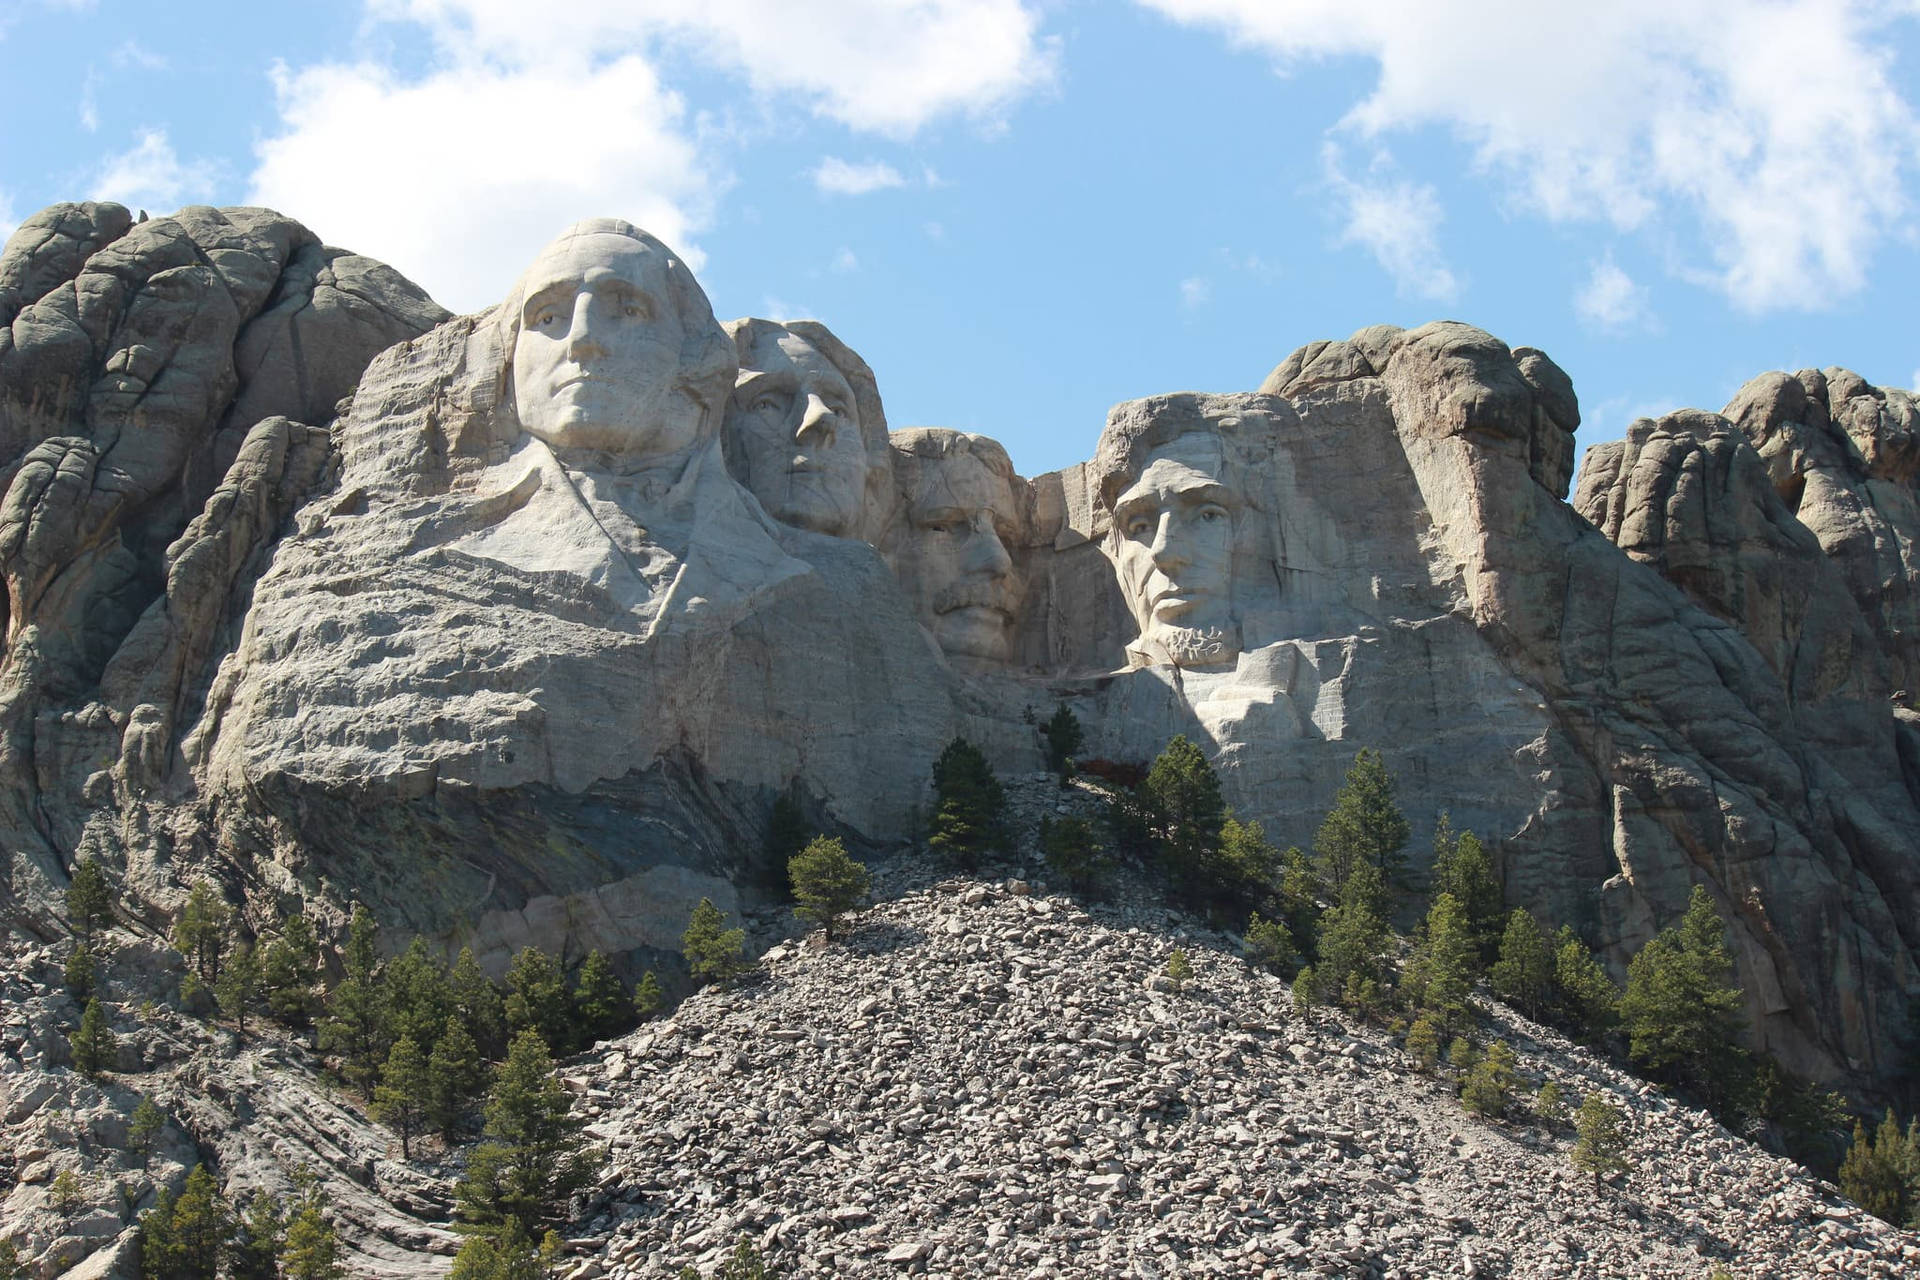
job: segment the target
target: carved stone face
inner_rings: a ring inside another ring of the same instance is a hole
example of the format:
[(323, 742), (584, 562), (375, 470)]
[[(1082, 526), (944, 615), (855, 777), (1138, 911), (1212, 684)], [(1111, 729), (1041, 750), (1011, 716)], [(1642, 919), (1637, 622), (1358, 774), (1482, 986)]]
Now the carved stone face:
[(1155, 660), (1181, 666), (1230, 661), (1239, 651), (1238, 625), (1233, 605), (1234, 514), (1241, 501), (1223, 481), (1219, 443), (1203, 433), (1190, 433), (1154, 450), (1138, 479), (1115, 498), (1110, 544), (1121, 587), (1140, 629), (1140, 648)]
[(854, 390), (823, 353), (795, 334), (769, 328), (758, 336), (743, 365), (724, 427), (728, 453), (741, 479), (775, 520), (837, 536), (856, 536), (861, 525), (868, 465)]
[(1008, 545), (1015, 543), (1020, 510), (1011, 481), (963, 448), (942, 457), (920, 458), (904, 494), (904, 524), (893, 557), (895, 571), (921, 619), (947, 654), (1006, 662), (1011, 652), (1011, 631), (1021, 595)]
[(665, 256), (643, 242), (617, 233), (565, 234), (543, 252), (526, 274), (513, 359), (514, 400), (521, 427), (555, 448), (589, 449), (632, 458), (669, 457), (697, 440), (705, 410), (680, 390), (683, 323), (670, 297)]

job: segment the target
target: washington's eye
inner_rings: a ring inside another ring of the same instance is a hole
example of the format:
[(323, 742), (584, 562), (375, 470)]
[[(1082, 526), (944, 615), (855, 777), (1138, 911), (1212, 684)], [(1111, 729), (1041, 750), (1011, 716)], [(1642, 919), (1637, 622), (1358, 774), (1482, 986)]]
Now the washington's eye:
[(1151, 530), (1153, 523), (1150, 518), (1144, 515), (1136, 515), (1126, 520), (1124, 527), (1126, 535), (1131, 538), (1138, 538), (1143, 536)]
[(550, 309), (543, 309), (535, 315), (533, 323), (535, 328), (547, 328), (557, 320), (557, 313)]

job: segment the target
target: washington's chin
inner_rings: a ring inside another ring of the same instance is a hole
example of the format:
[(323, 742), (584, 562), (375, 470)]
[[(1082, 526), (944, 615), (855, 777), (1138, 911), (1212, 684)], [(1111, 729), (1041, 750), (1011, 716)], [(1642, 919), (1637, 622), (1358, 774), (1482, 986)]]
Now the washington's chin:
[(971, 606), (949, 611), (936, 617), (933, 630), (942, 650), (950, 655), (1000, 662), (1008, 661), (1011, 651), (1011, 618), (997, 609), (981, 606)]
[(556, 449), (591, 450), (620, 455), (669, 455), (689, 447), (697, 438), (697, 424), (660, 423), (646, 424), (613, 422), (578, 410), (544, 415), (538, 422), (526, 426), (527, 431)]

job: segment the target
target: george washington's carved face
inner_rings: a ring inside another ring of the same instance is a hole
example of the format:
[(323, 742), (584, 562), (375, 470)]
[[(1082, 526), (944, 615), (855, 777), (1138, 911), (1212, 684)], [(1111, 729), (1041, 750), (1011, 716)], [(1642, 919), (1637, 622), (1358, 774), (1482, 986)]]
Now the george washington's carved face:
[(668, 287), (666, 254), (643, 241), (611, 232), (568, 232), (542, 252), (524, 278), (512, 365), (515, 409), (524, 430), (556, 448), (589, 449), (630, 458), (670, 457), (698, 439), (705, 409), (682, 391), (682, 356), (686, 333)]
[(1238, 626), (1233, 607), (1233, 562), (1238, 496), (1219, 479), (1223, 469), (1219, 441), (1203, 433), (1188, 433), (1152, 451), (1140, 476), (1114, 499), (1109, 547), (1124, 595), (1140, 629), (1140, 648), (1157, 660), (1181, 666), (1230, 661), (1239, 652)]

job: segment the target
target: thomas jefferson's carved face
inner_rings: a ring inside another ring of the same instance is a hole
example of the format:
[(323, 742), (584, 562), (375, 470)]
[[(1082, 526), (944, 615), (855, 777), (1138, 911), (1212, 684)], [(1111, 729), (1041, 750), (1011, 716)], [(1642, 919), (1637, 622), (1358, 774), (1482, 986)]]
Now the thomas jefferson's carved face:
[(966, 450), (944, 456), (918, 458), (912, 485), (904, 494), (906, 525), (893, 558), (897, 576), (913, 600), (918, 615), (946, 653), (1004, 662), (1011, 654), (1011, 631), (1021, 595), (1008, 545), (1017, 542), (1019, 507), (1010, 481)]
[(525, 277), (513, 362), (514, 404), (523, 429), (556, 448), (590, 449), (634, 458), (667, 457), (690, 446), (699, 436), (703, 409), (679, 388), (684, 330), (669, 293), (664, 255), (640, 241), (618, 233), (566, 234), (542, 252)]
[(854, 391), (845, 378), (821, 352), (796, 334), (771, 329), (758, 335), (741, 371), (726, 421), (726, 443), (737, 474), (773, 517), (783, 522), (837, 536), (857, 536), (861, 525), (866, 488), (867, 460)]
[(1181, 666), (1225, 662), (1237, 655), (1239, 642), (1232, 597), (1235, 514), (1240, 498), (1219, 479), (1222, 470), (1219, 443), (1203, 433), (1189, 433), (1153, 451), (1139, 478), (1115, 499), (1110, 546), (1123, 592), (1140, 628), (1140, 647), (1158, 660)]

